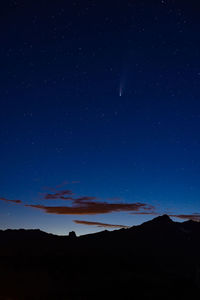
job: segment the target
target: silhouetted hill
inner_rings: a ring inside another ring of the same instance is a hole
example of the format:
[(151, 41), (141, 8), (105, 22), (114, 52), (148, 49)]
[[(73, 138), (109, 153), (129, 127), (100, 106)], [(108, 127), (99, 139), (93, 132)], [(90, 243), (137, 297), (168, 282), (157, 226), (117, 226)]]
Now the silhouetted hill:
[(139, 255), (145, 251), (147, 256), (149, 251), (153, 251), (159, 255), (166, 255), (166, 253), (173, 255), (177, 254), (181, 255), (187, 252), (197, 253), (200, 249), (200, 223), (192, 221), (188, 221), (181, 223), (172, 221), (169, 216), (164, 215), (155, 218), (140, 225), (125, 229), (110, 231), (105, 230), (97, 233), (76, 237), (75, 233), (64, 236), (59, 236), (46, 233), (40, 230), (26, 230), (22, 229), (16, 230), (0, 230), (0, 255), (6, 255), (29, 254), (33, 255), (52, 254), (72, 252), (77, 254), (87, 252), (91, 248), (95, 250), (95, 254), (100, 251), (106, 253), (115, 251), (115, 253), (123, 251), (128, 252), (134, 252), (139, 251)]
[(32, 300), (37, 299), (134, 299), (180, 299), (189, 298), (193, 299), (199, 291), (200, 285), (200, 222), (188, 221), (182, 223), (174, 222), (166, 215), (158, 217), (139, 226), (111, 231), (104, 231), (78, 237), (73, 232), (66, 236), (58, 236), (37, 230), (10, 230), (0, 231), (0, 300), (7, 299), (13, 300), (22, 299)]
[(31, 240), (32, 239), (43, 238), (47, 238), (53, 236), (52, 234), (49, 234), (38, 229), (32, 229), (28, 230), (22, 229), (8, 229), (4, 231), (2, 230), (0, 230), (0, 239), (27, 239)]

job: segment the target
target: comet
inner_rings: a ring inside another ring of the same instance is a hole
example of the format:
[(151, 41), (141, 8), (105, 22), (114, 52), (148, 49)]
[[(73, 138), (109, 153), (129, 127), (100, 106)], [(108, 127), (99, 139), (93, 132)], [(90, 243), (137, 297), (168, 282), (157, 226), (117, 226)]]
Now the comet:
[(127, 80), (127, 68), (125, 65), (122, 71), (121, 78), (120, 76), (119, 89), (119, 97), (122, 97), (124, 94), (125, 89)]
[(120, 98), (123, 94), (123, 88), (122, 84), (120, 84), (119, 91), (119, 96)]

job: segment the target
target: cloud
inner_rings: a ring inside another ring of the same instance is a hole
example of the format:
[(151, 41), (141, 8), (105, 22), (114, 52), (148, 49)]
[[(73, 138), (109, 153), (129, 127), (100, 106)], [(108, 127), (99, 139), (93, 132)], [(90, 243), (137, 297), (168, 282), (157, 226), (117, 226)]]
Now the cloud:
[(60, 184), (56, 186), (56, 188), (60, 188), (66, 185), (71, 184), (67, 181), (65, 181)]
[(48, 200), (70, 200), (72, 203), (66, 206), (53, 206), (45, 205), (37, 204), (39, 205), (30, 204), (26, 205), (26, 207), (29, 207), (42, 210), (46, 213), (50, 214), (67, 215), (88, 215), (103, 214), (115, 212), (130, 212), (143, 210), (144, 211), (153, 210), (152, 206), (142, 203), (122, 203), (119, 198), (112, 198), (112, 202), (108, 200), (104, 202), (100, 201), (97, 197), (86, 196), (78, 197), (73, 197), (74, 193), (70, 190), (64, 190), (62, 191), (56, 191), (52, 193), (43, 194), (43, 199)]
[[(147, 212), (149, 211), (145, 211), (143, 212), (133, 212), (130, 214), (137, 215), (148, 215), (157, 216), (161, 214), (153, 211), (151, 211)], [(153, 210), (153, 207), (152, 208)]]
[[(168, 214), (169, 217), (174, 217), (179, 218), (185, 220), (191, 220), (195, 221), (200, 222), (200, 214), (198, 213), (194, 213), (192, 214)], [(134, 212), (130, 214), (139, 215), (151, 215), (156, 216), (160, 215), (160, 214), (153, 211), (151, 212)]]
[(56, 188), (60, 188), (66, 185), (75, 184), (80, 183), (80, 181), (74, 181), (76, 180), (69, 182), (70, 181), (65, 181), (62, 183), (56, 186)]
[(110, 228), (128, 228), (131, 226), (119, 225), (110, 224), (98, 222), (93, 222), (81, 220), (73, 220), (73, 222), (75, 222), (77, 224), (86, 225), (99, 227)]
[[(143, 203), (128, 203), (120, 202), (120, 198), (112, 198), (112, 201), (106, 200), (108, 201), (101, 201), (96, 197), (89, 196), (73, 197), (74, 194), (70, 189), (60, 191), (56, 190), (54, 192), (42, 194), (43, 199), (48, 200), (69, 200), (70, 204), (65, 206), (61, 205), (62, 206), (52, 206), (40, 204), (26, 204), (23, 206), (41, 210), (48, 214), (65, 215), (89, 215), (106, 214), (116, 212), (126, 212), (142, 214), (142, 213), (147, 214), (153, 214), (154, 207), (150, 205)], [(15, 204), (22, 204), (22, 200), (10, 200), (0, 196), (0, 201), (8, 202)], [(122, 225), (118, 225), (106, 224), (102, 223), (102, 227), (117, 227), (119, 228), (127, 226)], [(101, 226), (101, 223), (97, 224), (97, 221), (95, 225), (93, 221), (90, 225)]]
[[(48, 193), (44, 195), (44, 199), (48, 200), (53, 199), (53, 200), (57, 199), (68, 200), (73, 200), (71, 196), (75, 194), (70, 190), (64, 190), (62, 191), (58, 191), (53, 194)], [(65, 196), (68, 195), (67, 197)]]
[(81, 197), (73, 199), (75, 203), (80, 203), (86, 201), (98, 200), (97, 199), (96, 197), (86, 196), (82, 196), (84, 197)]
[(187, 219), (195, 221), (200, 222), (200, 215), (199, 213), (195, 213), (193, 214), (184, 214), (174, 215), (170, 214), (169, 216), (172, 217), (181, 218), (179, 219), (189, 220)]
[(20, 204), (23, 202), (20, 200), (13, 200), (7, 199), (3, 197), (0, 197), (0, 201), (3, 201), (9, 203)]
[(71, 206), (55, 206), (33, 205), (26, 205), (24, 206), (42, 210), (47, 213), (51, 214), (66, 215), (88, 215), (105, 214), (115, 212), (129, 212), (138, 211), (142, 209), (145, 210), (151, 210), (155, 207), (142, 203), (128, 203), (130, 204), (122, 203), (111, 203), (105, 202), (91, 201), (95, 198), (93, 197), (80, 197), (82, 198), (73, 199), (73, 202)]
[(111, 197), (106, 199), (109, 201), (118, 202), (122, 201), (123, 200), (119, 197)]
[(55, 186), (55, 188), (53, 187), (45, 186), (44, 185), (43, 190), (49, 190), (53, 192), (54, 192), (58, 191), (56, 190), (63, 187), (67, 185), (76, 184), (80, 183), (80, 181), (74, 181), (68, 182), (70, 181), (66, 181), (62, 182), (62, 183)]
[[(71, 196), (75, 194), (70, 190), (63, 190), (65, 191), (60, 191), (53, 194), (48, 194), (50, 193), (44, 194), (43, 195), (43, 199), (48, 200), (70, 200), (74, 202), (75, 203), (79, 203), (85, 201), (89, 201), (98, 199), (96, 197), (86, 196), (75, 198), (74, 198)], [(66, 196), (67, 195), (69, 196)]]

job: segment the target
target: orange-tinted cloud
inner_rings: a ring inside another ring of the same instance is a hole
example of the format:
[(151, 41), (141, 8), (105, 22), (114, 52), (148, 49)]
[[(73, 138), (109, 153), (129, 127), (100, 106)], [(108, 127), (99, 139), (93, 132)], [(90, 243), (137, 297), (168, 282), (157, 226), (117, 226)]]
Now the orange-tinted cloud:
[(68, 215), (88, 215), (103, 214), (115, 212), (130, 212), (142, 210), (152, 210), (153, 208), (152, 206), (142, 203), (128, 203), (130, 204), (122, 203), (111, 203), (105, 202), (91, 201), (86, 201), (86, 199), (88, 200), (88, 197), (84, 197), (75, 199), (71, 206), (55, 206), (33, 205), (26, 205), (26, 207), (30, 207), (42, 210), (50, 214), (56, 214), (61, 215), (59, 214)]
[[(200, 215), (199, 213), (195, 213), (193, 214), (168, 214), (169, 217), (174, 217), (179, 218), (185, 220), (191, 220), (195, 221), (200, 222)], [(160, 214), (153, 211), (151, 212), (134, 212), (130, 214), (139, 215), (151, 215), (156, 216), (160, 215)]]
[(71, 184), (67, 181), (65, 181), (60, 184), (56, 186), (56, 188), (60, 188), (66, 185)]
[[(58, 191), (53, 194), (50, 194), (48, 193), (44, 195), (44, 199), (48, 200), (53, 199), (71, 200), (72, 200), (71, 196), (75, 194), (70, 190), (64, 190), (62, 191)], [(65, 196), (68, 195), (67, 197)]]
[(77, 224), (85, 225), (94, 226), (108, 228), (127, 228), (130, 226), (121, 225), (117, 225), (104, 223), (98, 222), (85, 221), (81, 220), (75, 220), (73, 221)]
[(69, 182), (70, 181), (65, 181), (62, 183), (56, 186), (56, 188), (60, 188), (66, 185), (75, 184), (80, 183), (80, 181), (74, 181), (76, 180)]
[(185, 214), (173, 215), (171, 214), (168, 216), (172, 217), (176, 217), (181, 219), (188, 220), (188, 219), (191, 220), (195, 221), (200, 222), (200, 214), (196, 213), (192, 214)]
[(150, 215), (154, 216), (161, 215), (159, 213), (152, 211), (143, 211), (141, 212), (133, 212), (130, 214), (137, 215)]
[(20, 204), (23, 202), (20, 200), (13, 200), (7, 199), (3, 197), (0, 197), (0, 201), (3, 201), (9, 203)]
[(56, 190), (63, 187), (67, 185), (76, 184), (81, 182), (79, 181), (74, 181), (68, 182), (70, 181), (66, 181), (62, 182), (63, 183), (57, 185), (54, 187), (45, 186), (44, 185), (43, 190), (49, 190), (53, 192), (54, 192), (58, 191)]
[(76, 203), (80, 203), (86, 201), (98, 200), (97, 199), (96, 197), (86, 196), (82, 196), (84, 197), (74, 198), (73, 197), (73, 201)]

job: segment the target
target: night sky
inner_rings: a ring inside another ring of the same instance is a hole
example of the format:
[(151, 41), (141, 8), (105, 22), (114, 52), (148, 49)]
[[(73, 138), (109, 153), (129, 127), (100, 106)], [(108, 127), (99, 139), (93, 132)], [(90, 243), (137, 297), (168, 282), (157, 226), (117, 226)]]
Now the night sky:
[(166, 213), (177, 220), (200, 219), (200, 39), (200, 24), (199, 20), (200, 8), (198, 1), (158, 0), (113, 1), (81, 0), (36, 1), (31, 0), (15, 1), (7, 0), (0, 3), (0, 35), (1, 39), (0, 56), (1, 75), (0, 103), (0, 228), (36, 228), (58, 234), (65, 234), (74, 229), (78, 235), (103, 230), (135, 225), (152, 218), (157, 215)]

